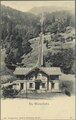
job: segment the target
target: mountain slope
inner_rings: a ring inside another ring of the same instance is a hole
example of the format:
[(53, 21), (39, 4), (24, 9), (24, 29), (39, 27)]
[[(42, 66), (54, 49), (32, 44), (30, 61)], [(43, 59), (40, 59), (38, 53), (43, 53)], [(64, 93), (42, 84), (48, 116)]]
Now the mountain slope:
[[(24, 63), (24, 66), (31, 67), (35, 66), (37, 64), (39, 51), (39, 38), (37, 39), (38, 35), (39, 37), (40, 29), (40, 16), (38, 14), (39, 14), (35, 9), (35, 11), (37, 14), (38, 15), (36, 15), (32, 13), (25, 13), (8, 7), (2, 6), (1, 5), (2, 13), (2, 19), (1, 23), (2, 27), (2, 37), (1, 35), (2, 43), (3, 47), (6, 47), (6, 50), (8, 52), (8, 56), (9, 56), (8, 62), (10, 61), (11, 63), (12, 59), (11, 60), (9, 59), (13, 56), (14, 60), (15, 58), (13, 55), (14, 54), (16, 55), (16, 61), (18, 57), (20, 58), (24, 58), (22, 59), (22, 63)], [(47, 13), (44, 14), (44, 27), (43, 31), (45, 35), (47, 35), (47, 36), (46, 40), (50, 39), (49, 43), (50, 45), (50, 50), (47, 46), (46, 48), (46, 42), (43, 46), (44, 50), (44, 53), (49, 53), (47, 52), (54, 53), (59, 52), (61, 48), (61, 44), (61, 40), (64, 39), (65, 34), (67, 27), (74, 27), (73, 15), (71, 14), (67, 11), (59, 11), (52, 12), (52, 10), (49, 9), (51, 8), (48, 8)], [(67, 44), (66, 43), (62, 43), (65, 46), (64, 44), (66, 44), (66, 47), (70, 45), (68, 45), (69, 41), (75, 36), (72, 36), (73, 35), (69, 36)], [(49, 33), (50, 33), (50, 35), (53, 35), (51, 41), (51, 36), (50, 37), (46, 34)], [(9, 53), (11, 54), (10, 50), (11, 51), (13, 52), (13, 53), (11, 57), (10, 58)], [(31, 45), (32, 50), (31, 50), (28, 52), (27, 52), (30, 47)], [(61, 35), (60, 39), (57, 34), (57, 33), (61, 34)], [(42, 10), (42, 8), (41, 7), (39, 11), (41, 14)], [(43, 7), (43, 11), (46, 12), (45, 7)], [(52, 13), (48, 13), (48, 11), (51, 11)], [(19, 56), (20, 52), (22, 52), (21, 55), (20, 54)], [(17, 51), (19, 48), (19, 52)], [(67, 34), (69, 35), (70, 34), (66, 33)], [(9, 50), (7, 50), (8, 47)], [(58, 48), (59, 50), (59, 51), (57, 50)], [(14, 34), (15, 32), (15, 36)], [(13, 39), (12, 37), (13, 35)], [(19, 62), (15, 62), (17, 63)]]
[(73, 14), (73, 11), (67, 10), (65, 7), (65, 9), (61, 7), (57, 6), (50, 6), (52, 7), (48, 6), (41, 6), (39, 7), (34, 7), (28, 12), (30, 12), (36, 15), (43, 13), (51, 13), (57, 11), (57, 12), (62, 11), (67, 11)]
[(22, 34), (23, 38), (24, 38), (28, 37), (28, 33), (29, 34), (29, 38), (26, 39), (28, 39), (32, 37), (36, 37), (39, 33), (40, 32), (39, 27), (39, 18), (33, 14), (28, 12), (23, 12), (13, 9), (12, 8), (1, 5), (1, 18), (2, 32), (2, 36), (1, 37), (3, 41), (4, 41), (7, 36), (8, 32), (10, 35), (12, 31), (16, 29), (16, 31), (17, 29), (19, 33)]

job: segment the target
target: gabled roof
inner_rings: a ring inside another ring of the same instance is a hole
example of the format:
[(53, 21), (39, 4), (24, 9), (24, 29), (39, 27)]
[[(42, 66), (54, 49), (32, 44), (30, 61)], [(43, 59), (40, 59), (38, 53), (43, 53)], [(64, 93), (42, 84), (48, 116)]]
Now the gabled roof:
[(60, 75), (61, 73), (61, 71), (59, 67), (41, 67), (40, 69), (44, 72), (49, 75)]
[(39, 69), (48, 75), (61, 75), (61, 71), (59, 67), (37, 67), (31, 68), (21, 67), (17, 67), (14, 72), (15, 75), (27, 75), (28, 74), (37, 68)]
[(25, 75), (26, 74), (34, 68), (31, 68), (21, 67), (17, 67), (14, 72), (15, 75)]

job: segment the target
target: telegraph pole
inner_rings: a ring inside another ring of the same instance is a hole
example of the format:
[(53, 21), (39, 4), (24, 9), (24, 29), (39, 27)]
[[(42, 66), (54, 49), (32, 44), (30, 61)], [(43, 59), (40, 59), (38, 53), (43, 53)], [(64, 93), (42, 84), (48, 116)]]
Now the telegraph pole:
[(43, 36), (44, 38), (43, 33), (43, 24), (44, 20), (43, 13), (42, 13), (40, 21), (41, 25), (41, 29), (40, 38), (40, 45), (39, 58), (39, 67), (43, 66), (43, 38), (44, 40)]

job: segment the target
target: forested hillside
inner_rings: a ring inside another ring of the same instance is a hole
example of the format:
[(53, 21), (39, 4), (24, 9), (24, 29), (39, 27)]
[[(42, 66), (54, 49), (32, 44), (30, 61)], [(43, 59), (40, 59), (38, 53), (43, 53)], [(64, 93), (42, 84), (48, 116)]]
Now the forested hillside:
[(11, 7), (6, 7), (2, 5), (1, 8), (1, 14), (2, 22), (1, 20), (2, 27), (2, 31), (3, 35), (2, 33), (2, 38), (5, 38), (8, 33), (10, 34), (15, 31), (15, 30), (19, 32), (19, 35), (20, 33), (23, 37), (24, 39), (25, 35), (27, 39), (28, 37), (31, 38), (34, 36), (35, 37), (39, 34), (40, 30), (39, 32), (40, 28), (39, 21), (39, 17), (38, 17), (31, 13), (27, 12), (24, 12), (26, 13), (10, 8)]
[[(1, 35), (1, 46), (6, 49), (6, 52), (5, 63), (7, 66), (18, 65), (18, 63), (22, 65), (23, 66), (29, 67), (29, 66), (33, 67), (37, 62), (38, 58), (39, 40), (39, 35), (41, 31), (40, 25), (40, 21), (41, 13), (35, 15), (33, 10), (32, 14), (30, 10), (30, 12), (22, 12), (8, 7), (2, 6), (1, 7), (1, 30), (2, 34)], [(74, 73), (74, 45), (73, 43), (75, 39), (75, 27), (74, 29), (75, 23), (75, 18), (74, 14), (70, 13), (67, 11), (63, 11), (49, 12), (45, 11), (43, 15), (44, 22), (43, 23), (44, 42), (43, 49), (44, 47), (44, 57), (45, 67), (50, 66), (56, 66), (61, 67), (62, 71), (65, 73)]]
[(8, 7), (2, 6), (1, 7), (1, 27), (2, 27), (1, 31), (2, 29), (1, 33), (2, 31), (1, 38), (1, 43), (2, 47), (5, 47), (6, 48), (6, 52), (7, 56), (5, 60), (5, 63), (8, 64), (13, 65), (11, 64), (16, 64), (17, 62), (21, 62), (21, 57), (25, 52), (25, 54), (29, 53), (32, 49), (29, 42), (29, 39), (36, 37), (40, 33), (40, 29), (39, 18), (36, 16), (30, 13), (24, 13), (13, 9)]

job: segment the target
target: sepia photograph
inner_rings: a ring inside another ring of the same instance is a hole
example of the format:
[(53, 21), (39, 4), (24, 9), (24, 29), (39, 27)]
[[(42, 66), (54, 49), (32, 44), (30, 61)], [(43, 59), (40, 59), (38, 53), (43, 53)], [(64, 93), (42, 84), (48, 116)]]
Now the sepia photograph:
[(0, 93), (1, 103), (1, 120), (57, 120), (75, 120), (75, 1), (69, 1), (71, 0), (67, 1), (1, 1), (1, 6), (0, 10), (1, 14), (1, 41), (0, 48), (1, 52), (0, 77), (0, 87), (1, 95)]

